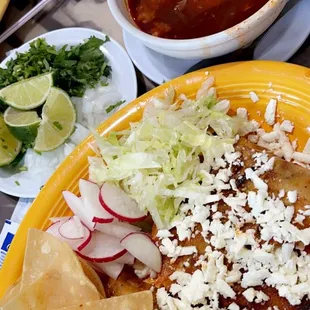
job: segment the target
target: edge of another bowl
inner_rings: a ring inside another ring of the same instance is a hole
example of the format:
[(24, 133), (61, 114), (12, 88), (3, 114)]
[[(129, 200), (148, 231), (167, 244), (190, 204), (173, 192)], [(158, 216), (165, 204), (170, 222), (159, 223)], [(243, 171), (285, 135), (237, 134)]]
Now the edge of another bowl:
[[(153, 36), (142, 31), (134, 24), (123, 0), (107, 0), (111, 12), (115, 19), (123, 29), (139, 39), (146, 45), (152, 49), (169, 56), (180, 58), (199, 58), (204, 57), (209, 58), (223, 55), (238, 49), (250, 43), (260, 35), (271, 25), (281, 12), (288, 0), (269, 0), (259, 11), (240, 23), (226, 30), (212, 35), (199, 38), (181, 40), (167, 39)], [(196, 51), (203, 50), (200, 52)]]

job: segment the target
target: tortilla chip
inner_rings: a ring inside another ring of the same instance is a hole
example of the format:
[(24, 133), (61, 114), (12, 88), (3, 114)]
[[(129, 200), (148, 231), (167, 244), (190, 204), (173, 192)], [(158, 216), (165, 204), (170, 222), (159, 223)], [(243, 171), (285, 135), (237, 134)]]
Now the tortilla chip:
[(20, 279), (9, 288), (4, 296), (0, 301), (0, 306), (1, 306), (5, 305), (8, 301), (12, 299), (16, 296), (17, 296), (20, 291), (21, 284), (21, 280)]
[(83, 269), (77, 257), (67, 244), (61, 242), (48, 233), (34, 229), (30, 229), (28, 235), (26, 250), (23, 267), (23, 272), (21, 280), (21, 286), (19, 294), (10, 299), (2, 309), (6, 310), (11, 309), (17, 310), (22, 309), (53, 309), (87, 302), (100, 300), (100, 295), (95, 286), (84, 273)]
[(106, 298), (106, 295), (102, 282), (96, 272), (84, 259), (80, 258), (79, 259), (81, 264), (84, 272), (85, 274), (89, 279), (95, 286), (100, 294), (102, 299)]
[(93, 302), (87, 302), (87, 303), (69, 307), (64, 307), (57, 310), (153, 310), (153, 296), (151, 291), (144, 291), (136, 293), (115, 297)]
[(22, 290), (15, 298), (11, 299), (7, 304), (2, 307), (2, 310), (24, 310), (35, 309), (39, 310), (48, 309), (55, 309), (68, 306), (85, 303), (90, 301), (99, 300), (99, 293), (89, 288), (85, 281), (90, 281), (84, 276), (83, 280), (79, 275), (70, 277), (67, 275), (69, 274), (54, 270), (45, 273), (43, 276), (34, 283)]

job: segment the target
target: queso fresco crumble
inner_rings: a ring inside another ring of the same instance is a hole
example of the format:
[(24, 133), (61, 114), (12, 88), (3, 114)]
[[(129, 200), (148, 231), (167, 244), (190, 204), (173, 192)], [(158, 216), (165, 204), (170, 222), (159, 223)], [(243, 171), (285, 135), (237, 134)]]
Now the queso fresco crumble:
[[(275, 288), (280, 296), (285, 297), (291, 305), (299, 305), (304, 297), (309, 296), (310, 274), (310, 257), (303, 249), (310, 244), (310, 228), (303, 227), (304, 221), (310, 214), (310, 205), (306, 205), (294, 215), (294, 206), (298, 200), (298, 190), (294, 189), (287, 191), (281, 189), (276, 193), (269, 193), (269, 184), (263, 178), (264, 174), (273, 170), (277, 156), (309, 169), (310, 160), (309, 141), (303, 152), (296, 151), (297, 141), (290, 142), (287, 134), (293, 132), (294, 124), (288, 120), (276, 124), (277, 99), (270, 99), (265, 112), (265, 122), (274, 127), (272, 132), (266, 132), (253, 122), (253, 132), (248, 136), (249, 140), (268, 151), (252, 151), (253, 167), (245, 167), (245, 179), (252, 183), (253, 190), (246, 192), (240, 191), (232, 177), (234, 165), (245, 166), (241, 152), (233, 148), (220, 159), (215, 159), (207, 173), (209, 184), (203, 184), (209, 187), (209, 194), (200, 199), (196, 197), (190, 198), (181, 205), (178, 219), (171, 223), (169, 229), (159, 229), (156, 236), (157, 244), (162, 254), (170, 259), (171, 265), (183, 256), (183, 267), (173, 272), (169, 278), (171, 286), (159, 288), (157, 292), (157, 302), (160, 309), (219, 309), (220, 295), (231, 301), (226, 309), (233, 310), (242, 309), (234, 301), (238, 293), (234, 289), (234, 284), (239, 283), (243, 291), (242, 296), (249, 302), (263, 304), (271, 298), (261, 290), (254, 287), (268, 286)], [(205, 253), (199, 256), (196, 245), (183, 246), (179, 244), (200, 235), (206, 244)], [(205, 83), (210, 93), (217, 94), (212, 87), (214, 79), (210, 76)], [(195, 271), (191, 273), (186, 271), (192, 261), (184, 257), (195, 257)], [(238, 108), (237, 115), (247, 119), (247, 111), (243, 108)], [(259, 101), (258, 95), (251, 91), (250, 97), (254, 104)], [(219, 210), (220, 202), (229, 206), (224, 213)], [(268, 309), (278, 309), (276, 305)], [(224, 193), (230, 191), (229, 197)], [(237, 135), (236, 142), (241, 139)]]

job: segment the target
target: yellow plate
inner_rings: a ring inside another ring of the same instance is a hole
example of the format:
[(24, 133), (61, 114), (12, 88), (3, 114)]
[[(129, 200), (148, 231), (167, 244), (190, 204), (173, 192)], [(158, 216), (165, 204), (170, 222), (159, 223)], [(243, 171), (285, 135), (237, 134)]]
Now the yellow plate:
[(1, 0), (0, 3), (0, 22), (8, 6), (9, 2), (9, 0)]
[[(309, 136), (310, 116), (310, 70), (299, 66), (283, 63), (254, 61), (250, 62), (228, 64), (207, 68), (208, 72), (215, 77), (215, 84), (219, 97), (230, 99), (232, 104), (232, 111), (241, 106), (247, 108), (252, 119), (262, 122), (266, 105), (269, 99), (281, 95), (282, 99), (278, 105), (278, 120), (287, 119), (295, 122), (295, 129), (291, 139), (298, 137), (299, 144), (298, 148), (301, 150)], [(62, 190), (68, 190), (78, 194), (78, 179), (88, 177), (88, 168), (87, 157), (94, 154), (87, 143), (94, 141), (92, 135), (76, 148), (72, 153), (61, 165), (49, 180), (36, 199), (22, 222), (11, 246), (0, 273), (0, 299), (6, 290), (20, 276), (28, 228), (32, 227), (41, 229), (45, 229), (49, 224), (49, 218), (69, 215), (70, 213), (62, 197)], [(118, 112), (98, 128), (98, 132), (105, 134), (112, 130), (120, 130), (128, 128), (130, 122), (138, 121), (141, 117), (144, 106), (154, 97), (163, 95), (165, 90), (170, 86), (175, 87), (178, 95), (183, 94), (190, 96), (195, 94), (202, 83), (206, 78), (206, 70), (202, 70), (181, 77), (158, 87), (137, 99)], [(249, 98), (249, 91), (255, 91), (261, 100), (254, 104)]]

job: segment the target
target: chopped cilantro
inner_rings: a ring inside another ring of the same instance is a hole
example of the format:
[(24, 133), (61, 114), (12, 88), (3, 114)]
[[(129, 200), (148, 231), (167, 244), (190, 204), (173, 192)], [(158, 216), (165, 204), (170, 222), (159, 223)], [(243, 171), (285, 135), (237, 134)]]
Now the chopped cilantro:
[(21, 166), (23, 167), (19, 167), (19, 171), (28, 171), (28, 167), (26, 166)]
[(14, 168), (20, 163), (23, 158), (25, 154), (27, 149), (24, 146), (17, 156), (10, 165), (13, 169)]
[(53, 124), (58, 130), (62, 130), (63, 129), (62, 125), (57, 121), (54, 121)]
[(109, 83), (107, 82), (102, 81), (101, 80), (100, 85), (104, 87), (109, 85)]
[(86, 88), (94, 88), (103, 75), (107, 77), (111, 74), (111, 67), (107, 65), (107, 61), (103, 53), (100, 48), (104, 43), (110, 41), (108, 36), (104, 41), (93, 36), (83, 43), (69, 48), (65, 45), (57, 51), (56, 46), (51, 46), (43, 39), (38, 39), (30, 43), (30, 49), (24, 53), (17, 53), (17, 58), (9, 60), (6, 64), (6, 69), (0, 67), (0, 89), (7, 86), (22, 79), (26, 79), (30, 77), (49, 72), (53, 72), (54, 85), (64, 90), (71, 96), (83, 97)]
[(15, 181), (15, 184), (18, 186), (20, 186), (20, 183), (17, 181)]
[(110, 113), (112, 111), (116, 108), (123, 104), (125, 101), (126, 100), (121, 100), (123, 101), (118, 101), (118, 102), (114, 104), (109, 106), (106, 110), (106, 113)]

